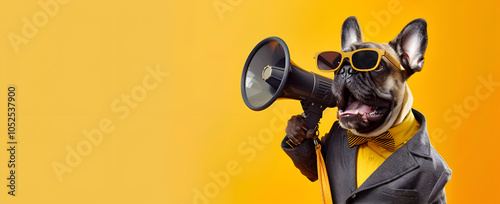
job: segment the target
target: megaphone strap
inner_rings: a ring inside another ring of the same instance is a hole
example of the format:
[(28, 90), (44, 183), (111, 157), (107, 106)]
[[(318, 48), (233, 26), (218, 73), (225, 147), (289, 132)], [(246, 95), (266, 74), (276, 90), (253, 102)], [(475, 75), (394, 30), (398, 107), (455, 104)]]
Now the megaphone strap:
[(317, 159), (317, 164), (318, 178), (320, 187), (320, 191), (322, 202), (324, 204), (333, 204), (330, 185), (326, 169), (326, 167), (321, 151), (321, 146), (319, 143), (318, 138), (315, 138), (314, 141), (316, 151)]

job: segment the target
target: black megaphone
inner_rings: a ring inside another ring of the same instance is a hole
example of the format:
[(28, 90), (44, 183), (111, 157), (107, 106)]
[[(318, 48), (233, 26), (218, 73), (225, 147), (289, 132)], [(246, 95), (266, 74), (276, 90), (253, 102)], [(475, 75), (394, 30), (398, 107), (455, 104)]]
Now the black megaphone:
[(290, 99), (300, 100), (304, 111), (303, 118), (304, 116), (309, 129), (317, 128), (317, 125), (322, 116), (324, 109), (328, 107), (335, 107), (337, 103), (331, 91), (332, 79), (302, 69), (291, 61), (288, 48), (284, 41), (277, 37), (269, 37), (258, 43), (251, 52), (245, 63), (241, 79), (241, 91), (244, 102), (252, 110), (259, 111), (267, 108), (277, 99), (281, 99), (285, 98)]

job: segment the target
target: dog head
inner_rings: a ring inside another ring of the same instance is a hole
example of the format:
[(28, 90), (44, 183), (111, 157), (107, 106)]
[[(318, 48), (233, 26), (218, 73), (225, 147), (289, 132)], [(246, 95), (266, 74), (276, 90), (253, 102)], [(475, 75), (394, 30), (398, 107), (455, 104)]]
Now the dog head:
[(427, 25), (425, 20), (421, 19), (414, 20), (404, 27), (397, 37), (388, 43), (382, 43), (364, 42), (358, 20), (354, 17), (349, 17), (343, 24), (341, 34), (341, 40), (342, 52), (350, 52), (361, 49), (368, 48), (380, 49), (384, 50), (401, 64), (402, 68), (397, 66), (389, 60), (387, 56), (382, 56), (378, 67), (371, 71), (356, 71), (352, 66), (349, 58), (345, 58), (340, 66), (335, 72), (332, 87), (332, 91), (337, 101), (338, 111), (337, 115), (340, 124), (343, 128), (352, 130), (355, 134), (367, 136), (376, 136), (386, 131), (394, 125), (403, 109), (411, 109), (411, 100), (405, 103), (405, 95), (410, 94), (405, 81), (416, 72), (421, 71), (424, 61), (423, 57), (427, 46)]

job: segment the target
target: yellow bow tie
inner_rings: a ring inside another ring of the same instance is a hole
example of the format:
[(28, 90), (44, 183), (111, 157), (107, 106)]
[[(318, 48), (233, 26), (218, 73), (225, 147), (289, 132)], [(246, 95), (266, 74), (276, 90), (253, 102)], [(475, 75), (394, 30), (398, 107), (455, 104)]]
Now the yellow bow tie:
[(368, 137), (360, 136), (356, 135), (349, 130), (348, 129), (347, 134), (350, 148), (351, 147), (363, 144), (369, 141), (374, 143), (383, 148), (392, 152), (393, 151), (395, 150), (395, 144), (393, 136), (387, 131), (384, 133), (378, 136), (374, 137)]

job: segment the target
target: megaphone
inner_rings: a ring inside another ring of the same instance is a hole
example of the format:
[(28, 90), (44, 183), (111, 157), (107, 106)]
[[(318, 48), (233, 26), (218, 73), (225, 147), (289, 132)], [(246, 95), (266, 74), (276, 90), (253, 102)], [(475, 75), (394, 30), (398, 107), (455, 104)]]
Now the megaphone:
[(277, 37), (269, 37), (258, 43), (251, 52), (245, 63), (241, 79), (241, 91), (244, 102), (251, 109), (255, 111), (259, 111), (267, 108), (278, 99), (291, 99), (300, 100), (304, 111), (304, 116), (309, 129), (316, 128), (319, 121), (325, 108), (336, 106), (336, 101), (331, 91), (332, 79), (304, 70), (291, 61), (288, 48), (284, 41)]

